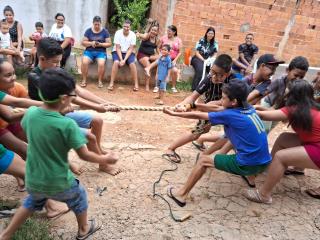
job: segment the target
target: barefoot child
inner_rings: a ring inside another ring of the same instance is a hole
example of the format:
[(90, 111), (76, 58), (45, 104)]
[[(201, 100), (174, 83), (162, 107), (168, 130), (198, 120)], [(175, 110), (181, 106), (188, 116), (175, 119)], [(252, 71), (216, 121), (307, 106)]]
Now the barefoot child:
[(205, 113), (197, 112), (175, 112), (165, 109), (164, 112), (170, 115), (175, 116), (192, 119), (200, 119), (209, 120), (212, 125), (224, 125), (225, 134), (230, 140), (236, 150), (236, 154), (227, 155), (225, 154), (216, 154), (212, 157), (209, 155), (202, 155), (196, 164), (183, 187), (177, 190), (171, 187), (168, 188), (168, 196), (171, 198), (181, 207), (185, 206), (187, 197), (192, 188), (205, 173), (207, 168), (215, 168), (223, 171), (242, 176), (254, 175), (265, 170), (271, 161), (271, 157), (268, 148), (267, 136), (265, 132), (264, 127), (254, 108), (247, 103), (247, 97), (249, 93), (249, 88), (247, 84), (240, 80), (231, 80), (230, 83), (224, 85), (222, 91), (222, 97), (221, 102), (223, 111)]
[(170, 75), (172, 67), (172, 62), (169, 55), (171, 47), (167, 44), (164, 44), (161, 49), (161, 57), (146, 68), (145, 69), (147, 74), (150, 78), (150, 70), (157, 65), (158, 65), (157, 72), (157, 79), (156, 84), (159, 89), (159, 94), (157, 98), (156, 96), (156, 99), (160, 99), (155, 103), (158, 105), (162, 105), (164, 104), (163, 100), (166, 89), (166, 85), (168, 81), (168, 78)]
[(21, 60), (23, 63), (25, 59), (23, 55), (23, 51), (20, 52), (19, 50), (13, 47), (12, 42), (10, 36), (9, 30), (9, 26), (7, 22), (1, 21), (0, 22), (0, 54), (4, 55), (6, 56), (8, 61), (12, 64), (13, 62), (13, 58), (14, 56), (18, 56)]
[[(37, 48), (37, 52), (39, 59), (39, 65), (31, 71), (31, 72), (28, 76), (28, 91), (30, 99), (41, 100), (38, 94), (39, 79), (42, 72), (47, 69), (59, 66), (62, 56), (63, 51), (59, 43), (55, 40), (51, 38), (43, 38), (38, 43)], [(66, 114), (66, 116), (76, 121), (81, 130), (88, 140), (88, 149), (99, 154), (104, 153), (100, 143), (102, 134), (103, 120), (98, 116), (94, 116), (90, 113), (81, 111), (74, 111)], [(108, 103), (103, 99), (93, 94), (87, 90), (77, 85), (75, 91), (76, 91), (77, 97), (73, 99), (73, 103), (81, 106), (87, 109), (92, 109), (99, 112), (114, 111), (118, 111), (118, 107), (112, 104)], [(100, 170), (113, 175), (119, 174), (121, 170), (107, 164), (105, 165), (100, 164), (99, 167)], [(73, 173), (80, 174), (84, 171), (84, 169), (73, 164), (71, 165)]]
[(74, 121), (61, 115), (60, 111), (70, 104), (75, 95), (75, 82), (71, 75), (62, 69), (56, 68), (44, 71), (39, 81), (39, 94), (44, 103), (41, 107), (32, 107), (28, 109), (22, 121), (22, 126), (26, 133), (29, 141), (26, 171), (26, 186), (29, 194), (25, 200), (22, 207), (17, 211), (8, 227), (4, 230), (0, 236), (1, 240), (10, 239), (13, 234), (21, 225), (34, 211), (42, 209), (47, 199), (49, 198), (66, 203), (71, 210), (75, 213), (78, 223), (78, 232), (77, 239), (84, 239), (102, 227), (93, 220), (88, 221), (87, 216), (88, 203), (85, 189), (74, 177), (69, 168), (68, 161), (68, 153), (71, 149), (75, 149), (80, 158), (86, 161), (104, 164), (106, 163), (113, 164), (118, 160), (113, 154), (105, 155), (99, 155), (89, 151), (86, 146), (87, 141)]

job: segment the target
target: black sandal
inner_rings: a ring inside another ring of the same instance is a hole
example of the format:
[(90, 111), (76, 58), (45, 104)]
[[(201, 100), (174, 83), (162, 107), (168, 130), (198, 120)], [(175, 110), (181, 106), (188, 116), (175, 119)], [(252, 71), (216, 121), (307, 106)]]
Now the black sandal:
[(192, 141), (192, 143), (198, 150), (203, 151), (206, 149), (205, 145), (203, 144), (199, 144), (198, 142), (194, 141)]
[(91, 222), (89, 232), (84, 235), (82, 235), (82, 236), (78, 234), (76, 238), (78, 240), (82, 240), (86, 239), (91, 235), (97, 231), (101, 228), (101, 225), (97, 225), (95, 221), (95, 219), (92, 219), (88, 221)]
[(162, 155), (163, 158), (169, 161), (176, 163), (180, 163), (181, 161), (181, 157), (174, 151), (171, 153), (166, 153)]
[(173, 187), (171, 185), (169, 188), (168, 186), (167, 193), (168, 197), (169, 197), (174, 200), (177, 204), (178, 205), (181, 207), (184, 207), (186, 204), (186, 202), (183, 202), (177, 199), (172, 193), (172, 191)]
[(247, 184), (250, 188), (254, 188), (257, 186), (255, 184), (251, 184), (247, 178), (246, 176), (241, 176), (241, 177)]

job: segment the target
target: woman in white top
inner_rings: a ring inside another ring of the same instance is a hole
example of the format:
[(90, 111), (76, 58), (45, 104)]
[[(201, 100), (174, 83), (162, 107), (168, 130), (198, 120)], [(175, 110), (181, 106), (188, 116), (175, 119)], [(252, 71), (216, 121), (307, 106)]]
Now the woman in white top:
[(72, 42), (73, 41), (71, 29), (63, 22), (65, 22), (65, 18), (63, 14), (61, 13), (57, 13), (55, 17), (56, 22), (52, 27), (48, 36), (56, 40), (60, 43), (63, 50), (63, 54), (62, 59), (60, 63), (60, 67), (64, 69), (67, 60), (70, 55), (71, 52)]

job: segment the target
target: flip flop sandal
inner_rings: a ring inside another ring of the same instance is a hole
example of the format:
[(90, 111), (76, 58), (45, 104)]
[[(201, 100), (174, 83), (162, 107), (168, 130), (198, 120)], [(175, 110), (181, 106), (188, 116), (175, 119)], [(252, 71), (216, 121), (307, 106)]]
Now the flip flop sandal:
[(108, 88), (107, 89), (111, 91), (115, 90), (114, 89), (114, 86), (108, 86)]
[(309, 189), (304, 192), (306, 193), (311, 197), (318, 199), (320, 199), (320, 193), (316, 191), (313, 189)]
[(304, 175), (304, 171), (300, 170), (291, 169), (287, 169), (286, 171), (285, 169), (284, 175)]
[(241, 177), (247, 184), (250, 188), (254, 188), (257, 186), (255, 184), (251, 184), (246, 176), (241, 176)]
[(81, 82), (80, 87), (81, 87), (85, 88), (87, 85), (87, 83), (85, 82)]
[(169, 161), (176, 163), (180, 163), (181, 162), (181, 158), (174, 150), (173, 153), (166, 153), (162, 155), (163, 158)]
[(86, 239), (91, 235), (97, 231), (101, 228), (101, 225), (96, 225), (95, 219), (90, 220), (88, 221), (91, 222), (89, 232), (84, 235), (82, 235), (82, 236), (78, 234), (76, 238), (78, 240), (82, 240)]
[(167, 196), (174, 200), (177, 204), (178, 206), (183, 207), (186, 205), (186, 202), (183, 202), (177, 199), (172, 193), (172, 191), (173, 187), (168, 187), (167, 192)]
[(137, 92), (138, 90), (139, 92), (139, 88), (135, 87), (134, 86), (133, 91)]
[(244, 194), (244, 195), (248, 200), (258, 203), (270, 204), (272, 203), (272, 199), (271, 197), (267, 200), (262, 199), (261, 195), (260, 194), (258, 189), (248, 189)]
[(198, 142), (194, 141), (192, 141), (192, 143), (198, 150), (203, 151), (207, 148), (203, 145), (205, 144), (199, 144)]
[(103, 88), (103, 86), (104, 86), (102, 82), (99, 82), (98, 84), (98, 88)]

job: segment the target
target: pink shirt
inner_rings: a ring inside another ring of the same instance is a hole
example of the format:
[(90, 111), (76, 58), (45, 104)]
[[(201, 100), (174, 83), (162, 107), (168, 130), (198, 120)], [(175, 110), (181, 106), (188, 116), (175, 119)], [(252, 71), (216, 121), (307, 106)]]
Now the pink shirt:
[(176, 37), (175, 36), (174, 41), (169, 40), (166, 34), (165, 36), (161, 37), (160, 40), (160, 50), (162, 46), (162, 45), (166, 44), (170, 45), (171, 49), (170, 52), (170, 56), (171, 60), (174, 60), (176, 58), (180, 51), (180, 49), (182, 46), (182, 42), (180, 38)]

